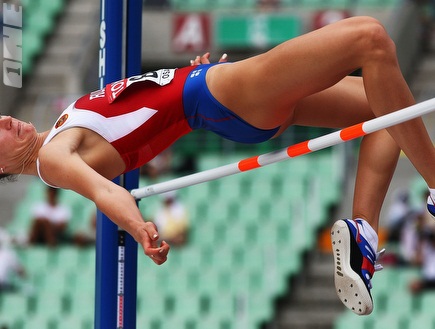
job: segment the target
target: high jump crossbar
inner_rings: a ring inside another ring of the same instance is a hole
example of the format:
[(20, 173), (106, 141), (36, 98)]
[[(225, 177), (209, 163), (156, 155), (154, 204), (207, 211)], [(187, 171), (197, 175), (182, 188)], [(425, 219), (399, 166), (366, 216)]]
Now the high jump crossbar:
[(292, 145), (283, 149), (244, 159), (234, 163), (199, 172), (141, 188), (133, 189), (131, 191), (132, 196), (137, 200), (158, 194), (190, 186), (258, 168), (274, 163), (313, 152), (364, 136), (371, 133), (411, 120), (429, 113), (435, 110), (435, 98), (427, 100), (388, 114), (354, 125), (316, 138)]

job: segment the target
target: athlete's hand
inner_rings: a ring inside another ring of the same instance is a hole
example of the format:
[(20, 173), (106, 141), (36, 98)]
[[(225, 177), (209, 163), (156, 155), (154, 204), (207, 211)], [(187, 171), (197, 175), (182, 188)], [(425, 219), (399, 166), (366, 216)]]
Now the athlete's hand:
[(164, 241), (161, 242), (160, 246), (158, 245), (159, 235), (156, 227), (154, 223), (150, 222), (145, 222), (138, 233), (138, 238), (137, 236), (136, 241), (142, 245), (145, 254), (150, 257), (152, 261), (158, 265), (162, 264), (167, 260), (167, 256), (171, 247)]
[[(210, 59), (209, 61), (210, 55), (209, 51), (208, 53), (207, 51), (204, 55), (200, 56), (196, 56), (196, 58), (195, 59), (190, 61), (191, 66), (193, 66), (203, 64), (210, 64)], [(221, 57), (218, 62), (220, 63), (228, 61), (227, 60), (227, 54), (224, 53)]]

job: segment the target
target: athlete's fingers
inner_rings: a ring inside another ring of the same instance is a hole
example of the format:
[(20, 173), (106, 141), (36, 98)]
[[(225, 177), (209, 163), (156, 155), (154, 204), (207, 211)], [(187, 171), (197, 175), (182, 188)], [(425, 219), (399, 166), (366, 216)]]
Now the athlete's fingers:
[(227, 62), (227, 57), (229, 56), (225, 53), (224, 53), (219, 60), (219, 63), (226, 62)]
[[(192, 66), (204, 64), (210, 64), (210, 54), (211, 53), (207, 52), (201, 56), (195, 56), (197, 57), (193, 60), (190, 60), (190, 65)], [(220, 63), (228, 61), (227, 60), (227, 55), (225, 52), (221, 57), (218, 62)]]
[(152, 261), (158, 265), (163, 264), (167, 260), (167, 256), (170, 249), (169, 245), (164, 241), (159, 245), (159, 236), (158, 231), (156, 225), (152, 222), (145, 222), (140, 230), (139, 238), (136, 240), (142, 245), (145, 255), (151, 258)]
[(210, 62), (209, 57), (210, 59), (210, 54), (211, 53), (207, 52), (201, 56), (200, 61), (201, 64), (210, 64)]
[(210, 54), (211, 53), (207, 52), (201, 56), (196, 56), (196, 58), (195, 59), (190, 61), (190, 63), (193, 67), (193, 65), (208, 64), (211, 62), (209, 60)]
[(191, 66), (200, 65), (201, 63), (201, 58), (200, 56), (196, 56), (196, 58), (195, 59), (190, 61), (191, 65)]
[(155, 223), (149, 221), (144, 223), (144, 227), (146, 232), (146, 234), (150, 240), (150, 246), (154, 248), (158, 248), (158, 244), (159, 234), (156, 226)]
[(163, 264), (167, 259), (167, 256), (169, 252), (170, 248), (170, 246), (164, 241), (162, 241), (161, 246), (158, 248), (152, 248), (148, 250), (149, 256), (153, 262), (159, 265)]

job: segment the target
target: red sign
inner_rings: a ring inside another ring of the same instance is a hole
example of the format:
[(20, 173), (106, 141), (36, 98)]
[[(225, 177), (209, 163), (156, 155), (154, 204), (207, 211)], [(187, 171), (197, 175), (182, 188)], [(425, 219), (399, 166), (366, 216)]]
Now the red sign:
[(176, 52), (201, 52), (210, 50), (211, 44), (211, 34), (210, 19), (208, 14), (196, 13), (191, 13), (187, 14), (175, 14), (173, 18), (172, 48)]

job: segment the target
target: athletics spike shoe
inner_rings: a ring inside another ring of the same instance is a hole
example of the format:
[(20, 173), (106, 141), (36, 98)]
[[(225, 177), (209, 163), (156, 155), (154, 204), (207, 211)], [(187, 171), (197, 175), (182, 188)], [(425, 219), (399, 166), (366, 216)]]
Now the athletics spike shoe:
[(376, 253), (378, 241), (377, 234), (373, 229), (366, 221), (361, 219), (353, 220), (346, 219), (335, 222), (331, 230), (331, 237), (334, 259), (334, 277), (335, 285), (338, 296), (344, 305), (358, 315), (366, 315), (371, 313), (373, 309), (373, 303), (370, 291), (372, 287), (371, 280), (375, 271), (383, 268), (375, 262), (380, 255)]

